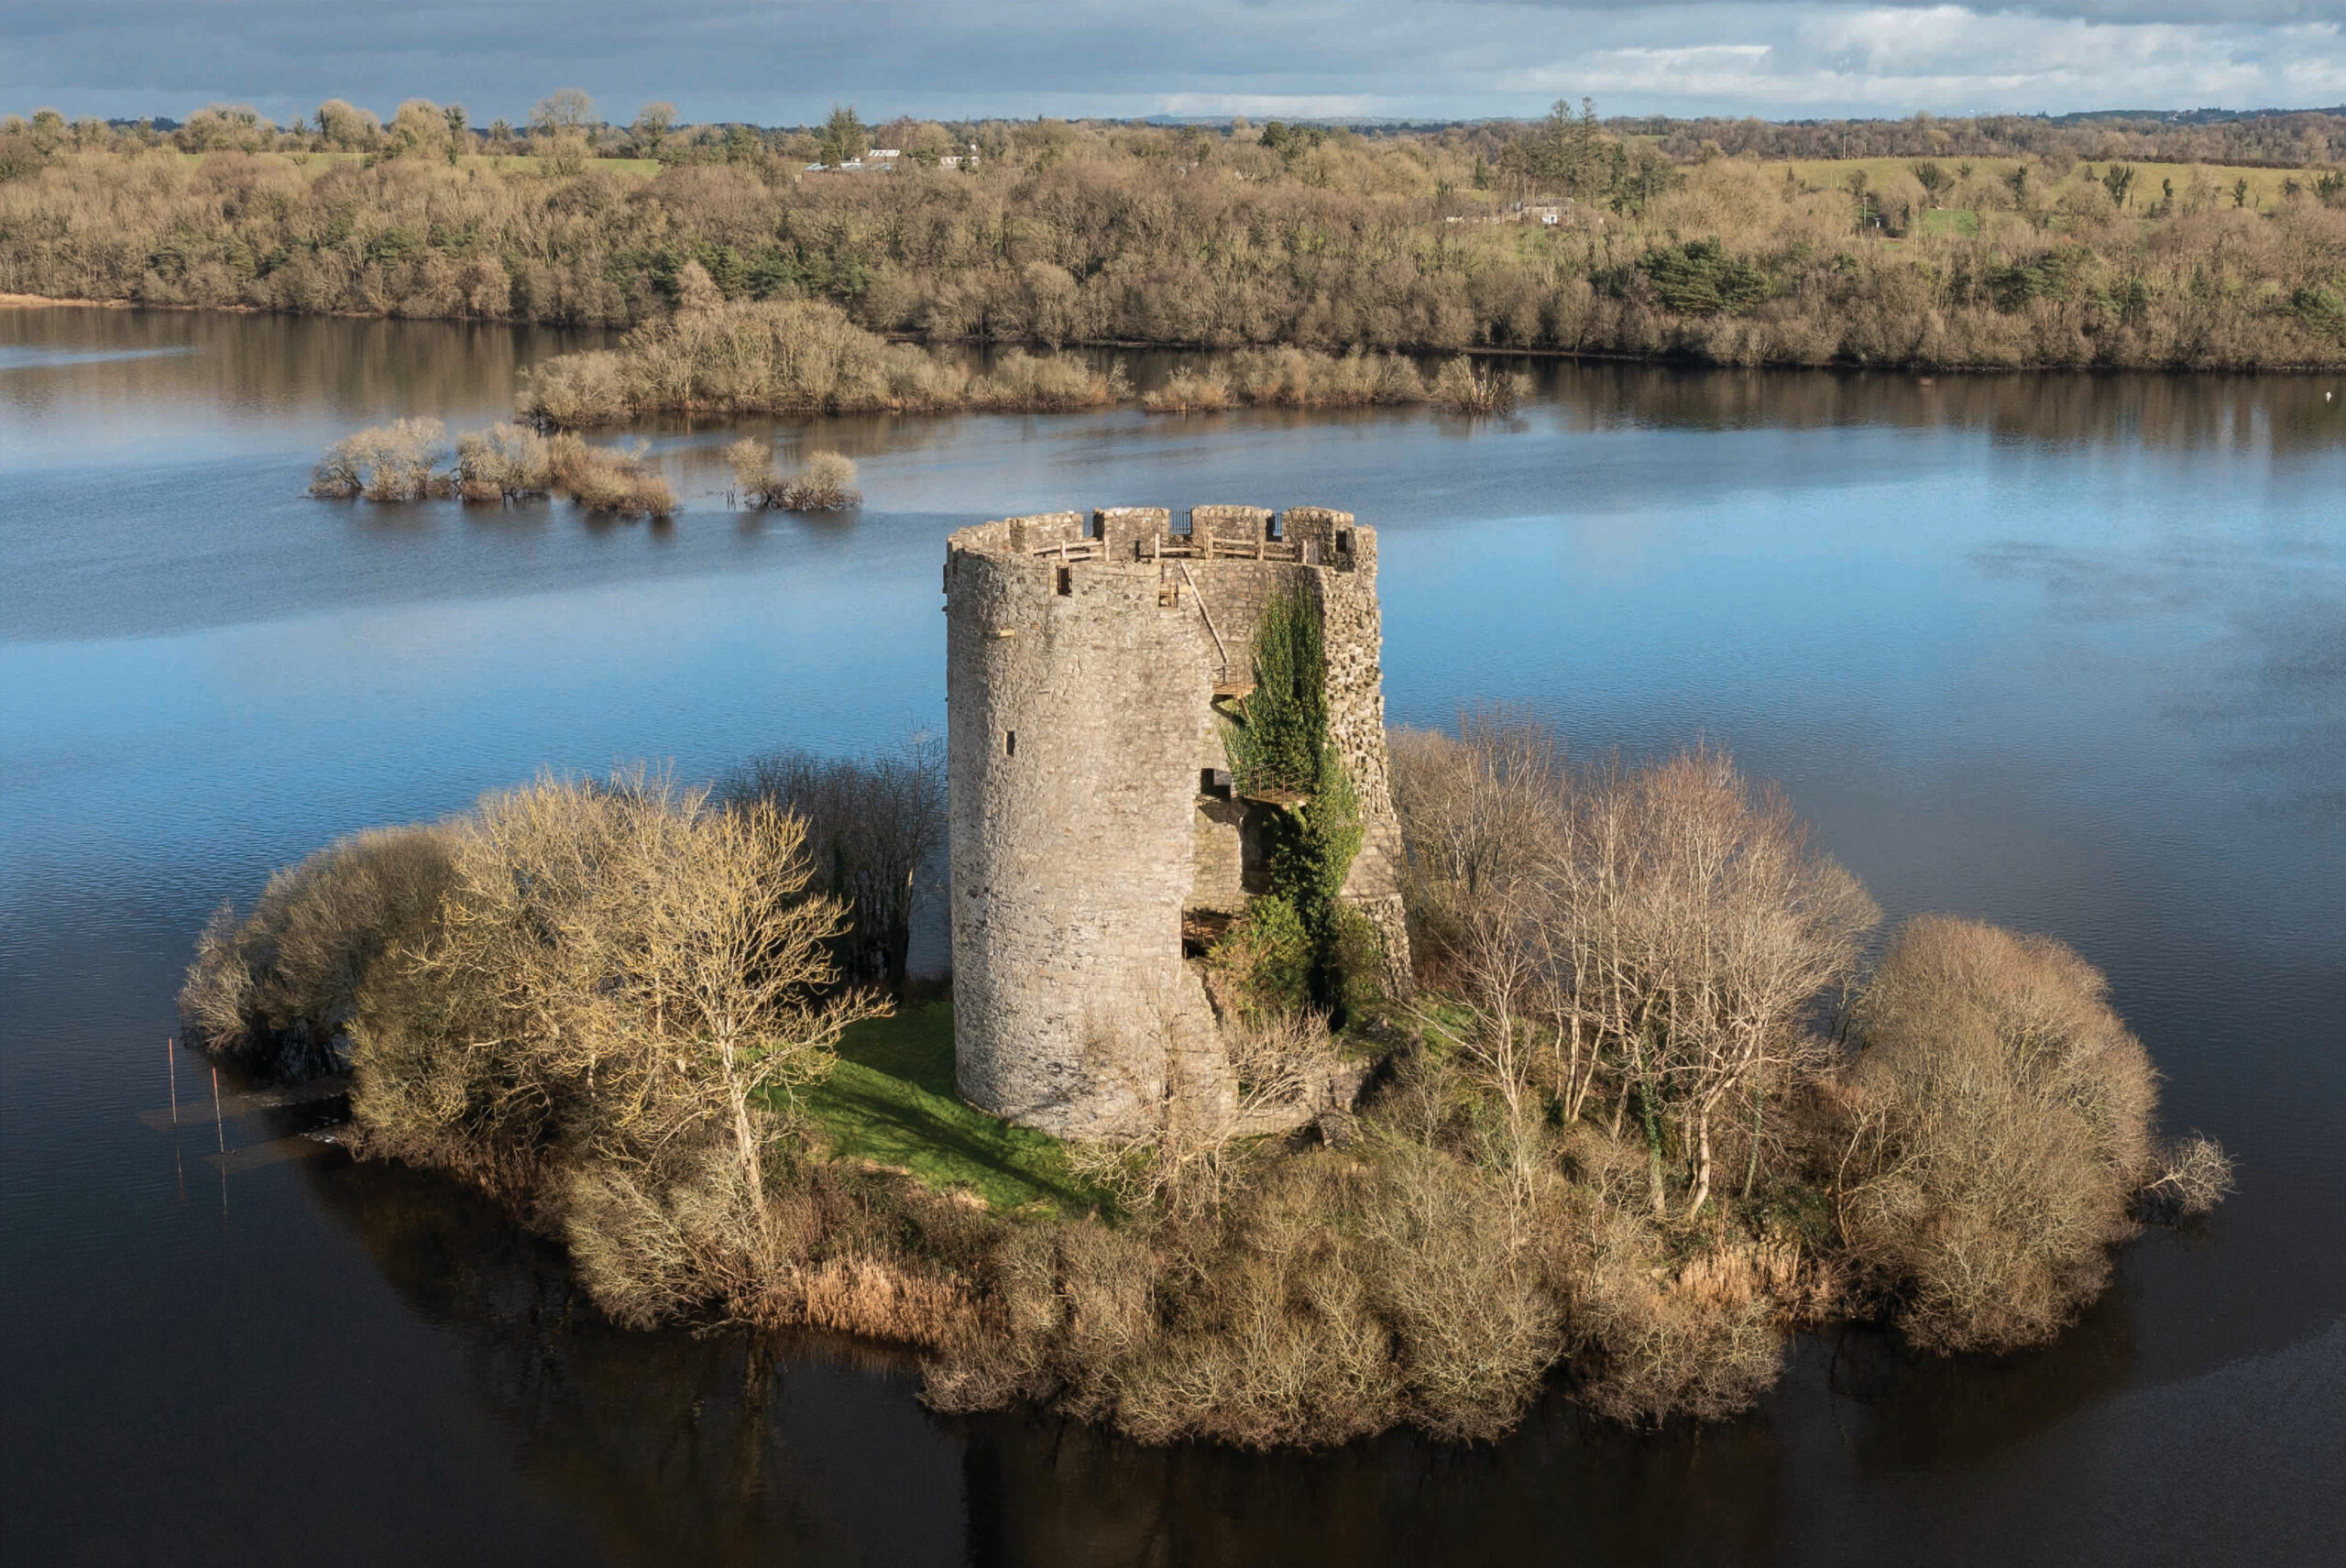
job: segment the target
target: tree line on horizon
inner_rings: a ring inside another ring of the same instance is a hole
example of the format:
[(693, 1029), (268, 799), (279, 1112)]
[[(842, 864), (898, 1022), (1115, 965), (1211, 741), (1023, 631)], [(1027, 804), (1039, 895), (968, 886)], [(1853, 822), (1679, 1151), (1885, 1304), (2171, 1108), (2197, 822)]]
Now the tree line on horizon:
[[(648, 101), (626, 122), (606, 118), (589, 94), (576, 87), (555, 89), (519, 125), (501, 117), (475, 126), (463, 105), (406, 99), (388, 120), (336, 97), (280, 126), (248, 105), (214, 103), (180, 121), (166, 116), (71, 120), (51, 107), (0, 118), (0, 136), (25, 136), (38, 153), (66, 143), (83, 149), (118, 145), (168, 145), (184, 150), (390, 152), (433, 144), (465, 153), (523, 154), (576, 130), (597, 156), (683, 162), (737, 159), (745, 133), (776, 155), (839, 161), (864, 149), (841, 143), (842, 131), (930, 161), (958, 147), (1005, 142), (1005, 131), (1032, 122), (1000, 119), (934, 122), (905, 115), (867, 127), (851, 107), (836, 106), (820, 125), (763, 125), (737, 121), (684, 122), (671, 101)], [(1717, 155), (1771, 160), (1901, 158), (2017, 158), (2193, 163), (2288, 169), (2315, 167), (2346, 159), (2346, 105), (2296, 110), (1940, 115), (1924, 111), (1902, 118), (1616, 115), (1600, 122), (1610, 137), (1649, 139), (1675, 159)], [(1543, 121), (1502, 116), (1442, 122), (1272, 122), (1258, 134), (1249, 118), (1087, 120), (1076, 124), (1224, 134), (1275, 145), (1288, 134), (1350, 135), (1382, 140), (1430, 136), (1464, 140), (1492, 164), (1508, 148), (1553, 135), (1559, 120), (1595, 119), (1586, 99), (1579, 116), (1562, 100)]]
[[(582, 92), (542, 100), (526, 126), (473, 127), (460, 108), (411, 100), (386, 124), (338, 99), (282, 130), (248, 110), (204, 111), (165, 138), (57, 116), (0, 123), (0, 290), (145, 303), (629, 326), (664, 317), (702, 273), (723, 301), (825, 299), (867, 331), (937, 341), (1438, 350), (1537, 350), (1747, 364), (2294, 367), (2346, 364), (2346, 118), (2319, 115), (2162, 128), (2000, 119), (1836, 123), (1627, 122), (1562, 104), (1545, 120), (1370, 135), (1321, 126), (888, 121), (874, 128), (844, 106), (819, 128), (682, 126), (662, 103), (613, 127)], [(895, 173), (822, 173), (878, 144), (898, 151)], [(2299, 157), (2287, 170), (2154, 159)], [(477, 152), (532, 155), (487, 165)]]

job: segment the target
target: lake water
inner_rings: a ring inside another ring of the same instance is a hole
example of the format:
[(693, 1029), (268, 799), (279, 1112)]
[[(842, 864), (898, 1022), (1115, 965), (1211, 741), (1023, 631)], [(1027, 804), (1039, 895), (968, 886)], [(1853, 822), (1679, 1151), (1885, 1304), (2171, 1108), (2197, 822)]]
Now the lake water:
[[(672, 524), (590, 521), (565, 506), (374, 508), (305, 499), (306, 466), (341, 433), (401, 413), (481, 423), (508, 409), (517, 371), (576, 338), (446, 325), (56, 310), (0, 313), (0, 1508), (8, 1560), (27, 1563), (797, 1562), (886, 1563), (2339, 1562), (2346, 1545), (2346, 396), (2335, 379), (1758, 374), (1550, 364), (1520, 419), (1472, 426), (1423, 411), (1150, 419), (1137, 413), (752, 424), (856, 457), (868, 505), (839, 521), (737, 514), (724, 501), (723, 429), (643, 431), (685, 500)], [(1533, 706), (1584, 749), (1721, 742), (1790, 795), (1894, 916), (1942, 909), (2055, 933), (2098, 962), (2165, 1075), (2165, 1123), (2219, 1136), (2238, 1157), (2242, 1190), (2207, 1223), (2130, 1245), (2110, 1295), (2054, 1347), (2006, 1360), (1916, 1360), (1869, 1331), (1802, 1340), (1782, 1385), (1747, 1420), (1640, 1434), (1594, 1426), (1559, 1396), (1495, 1448), (1455, 1449), (1401, 1433), (1318, 1456), (1140, 1448), (1044, 1416), (936, 1417), (902, 1359), (850, 1343), (615, 1332), (573, 1296), (559, 1255), (436, 1178), (327, 1155), (280, 1159), (315, 1107), (212, 1118), (207, 1069), (166, 1048), (178, 980), (206, 913), (339, 832), (445, 812), (534, 771), (665, 760), (691, 778), (777, 744), (861, 751), (943, 719), (943, 536), (966, 522), (1029, 510), (1211, 501), (1333, 504), (1381, 530), (1387, 701), (1397, 721), (1439, 724), (1475, 700)]]

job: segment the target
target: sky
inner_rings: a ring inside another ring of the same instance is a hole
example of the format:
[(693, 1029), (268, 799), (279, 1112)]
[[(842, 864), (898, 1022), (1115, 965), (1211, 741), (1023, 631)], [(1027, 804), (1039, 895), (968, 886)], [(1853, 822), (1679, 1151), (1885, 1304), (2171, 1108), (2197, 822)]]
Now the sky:
[(1970, 0), (1967, 3), (1598, 0), (1546, 4), (1350, 4), (1287, 0), (816, 5), (510, 0), (387, 5), (372, 0), (147, 0), (143, 3), (0, 1), (0, 112), (181, 117), (213, 101), (251, 104), (281, 123), (338, 95), (386, 115), (408, 96), (464, 104), (475, 123), (524, 118), (532, 103), (557, 86), (584, 87), (608, 119), (625, 121), (646, 101), (671, 101), (685, 119), (805, 125), (848, 103), (867, 119), (1084, 116), (1481, 118), (1542, 114), (1555, 99), (1594, 96), (1601, 113), (1826, 117), (2139, 108), (2308, 107), (2346, 104), (2346, 0)]

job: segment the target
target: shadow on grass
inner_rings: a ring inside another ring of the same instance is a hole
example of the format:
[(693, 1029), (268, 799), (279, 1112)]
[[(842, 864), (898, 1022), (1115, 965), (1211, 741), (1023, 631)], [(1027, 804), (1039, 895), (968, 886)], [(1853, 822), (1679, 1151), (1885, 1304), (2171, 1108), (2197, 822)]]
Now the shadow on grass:
[(827, 1081), (806, 1093), (803, 1102), (838, 1156), (903, 1167), (934, 1186), (968, 1188), (996, 1209), (1015, 1209), (1039, 1201), (1073, 1213), (1110, 1206), (1107, 1197), (1069, 1169), (1065, 1146), (1048, 1135), (1014, 1125), (969, 1105), (953, 1092), (952, 1008), (941, 1003), (858, 1025), (839, 1043), (839, 1065)]

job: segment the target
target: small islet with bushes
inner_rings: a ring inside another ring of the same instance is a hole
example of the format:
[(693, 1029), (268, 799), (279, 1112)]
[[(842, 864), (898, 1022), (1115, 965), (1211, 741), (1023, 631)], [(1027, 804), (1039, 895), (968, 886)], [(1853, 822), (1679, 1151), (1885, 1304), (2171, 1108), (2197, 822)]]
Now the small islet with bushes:
[[(2231, 1162), (2211, 1141), (2159, 1135), (2156, 1073), (2088, 960), (2058, 940), (1929, 915), (1880, 938), (1878, 906), (1770, 790), (1710, 748), (1646, 762), (1571, 758), (1543, 725), (1497, 710), (1389, 737), (1418, 994), (1398, 1003), (1376, 983), (1376, 935), (1333, 898), (1360, 834), (1320, 712), (1269, 702), (1232, 746), (1233, 764), (1300, 785), (1274, 847), (1274, 887), (1207, 958), (1246, 1108), (1350, 1059), (1358, 1098), (1291, 1134), (1178, 1118), (1114, 1146), (1066, 1142), (990, 1117), (953, 1093), (950, 1008), (906, 972), (913, 899), (941, 847), (943, 777), (933, 744), (858, 760), (768, 756), (702, 788), (641, 770), (598, 780), (542, 776), (444, 821), (360, 832), (275, 875), (248, 911), (224, 908), (203, 933), (181, 1003), (208, 1048), (263, 1071), (349, 1071), (355, 1153), (446, 1172), (566, 1245), (584, 1290), (619, 1324), (819, 1325), (915, 1347), (929, 1403), (952, 1411), (1038, 1403), (1153, 1442), (1198, 1437), (1253, 1447), (1331, 1444), (1406, 1424), (1453, 1441), (1498, 1437), (1551, 1386), (1619, 1421), (1724, 1417), (1749, 1408), (1779, 1376), (1792, 1332), (1839, 1319), (1884, 1320), (1923, 1354), (1999, 1353), (2049, 1340), (2107, 1287), (2115, 1248), (2143, 1225), (2203, 1212), (2231, 1187)], [(1310, 691), (1316, 627), (1294, 606), (1265, 617), (1255, 652), (1258, 692)]]

